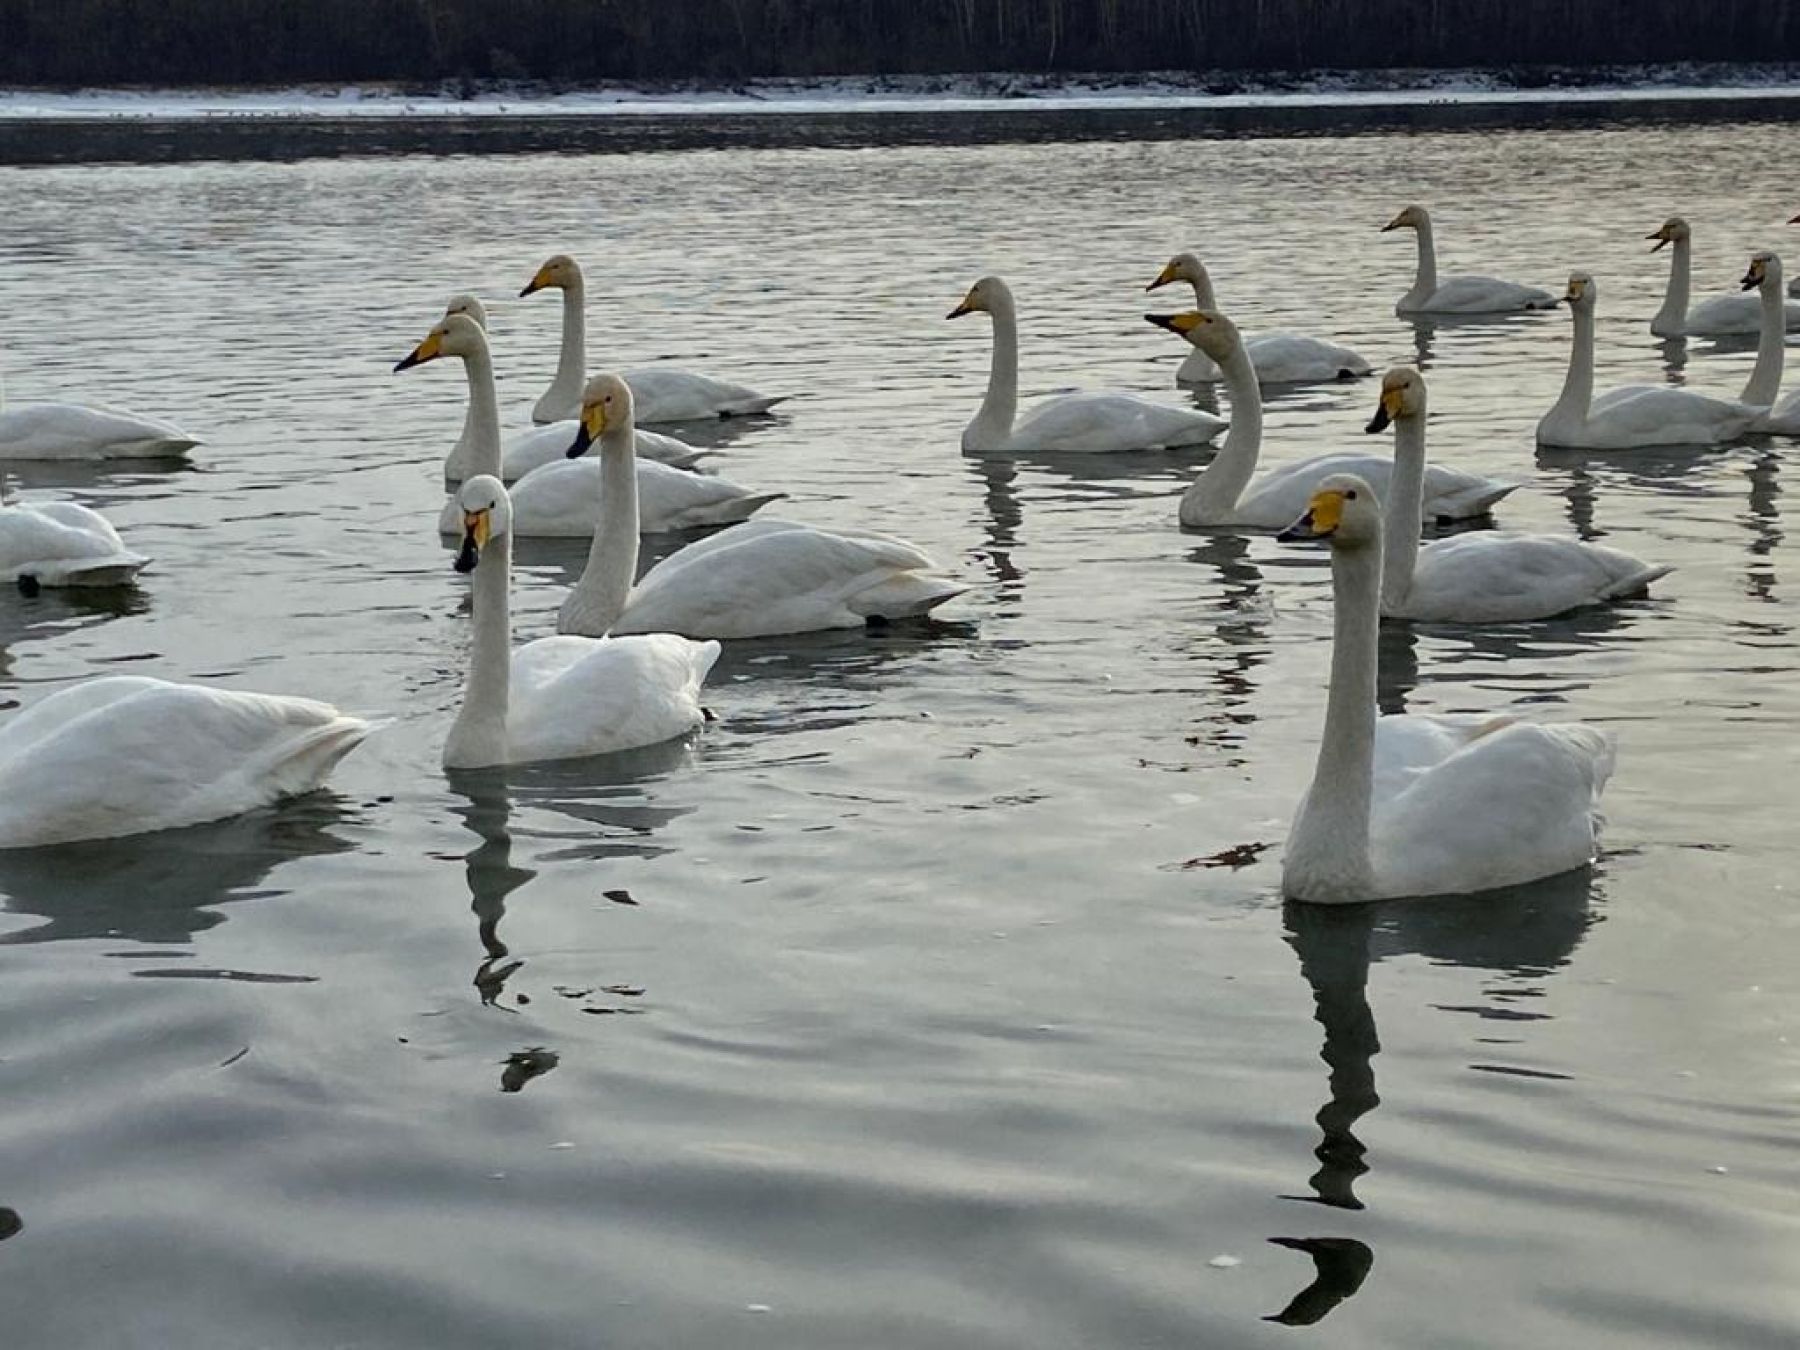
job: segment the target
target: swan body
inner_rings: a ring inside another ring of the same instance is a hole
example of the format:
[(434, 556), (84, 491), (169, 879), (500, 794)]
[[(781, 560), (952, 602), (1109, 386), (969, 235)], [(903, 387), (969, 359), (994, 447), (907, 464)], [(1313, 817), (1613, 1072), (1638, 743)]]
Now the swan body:
[[(763, 394), (751, 388), (678, 368), (657, 366), (627, 371), (624, 377), (633, 388), (639, 423), (681, 422), (754, 415), (767, 412), (786, 397)], [(556, 255), (545, 262), (520, 294), (525, 297), (548, 287), (562, 290), (563, 332), (557, 372), (549, 388), (534, 406), (533, 421), (544, 423), (573, 418), (579, 413), (586, 370), (585, 280), (578, 264), (566, 255)]]
[(1579, 272), (1571, 275), (1566, 298), (1572, 313), (1574, 330), (1569, 369), (1561, 396), (1537, 426), (1537, 440), (1543, 446), (1599, 450), (1617, 450), (1676, 445), (1712, 445), (1731, 440), (1747, 432), (1763, 411), (1749, 405), (1668, 386), (1624, 386), (1593, 397), (1596, 289), (1592, 276)]
[[(1188, 337), (1220, 365), (1231, 402), (1232, 424), (1221, 450), (1184, 493), (1179, 508), (1180, 523), (1187, 528), (1230, 528), (1267, 531), (1283, 529), (1300, 515), (1323, 478), (1351, 472), (1367, 478), (1383, 493), (1394, 468), (1389, 458), (1366, 453), (1336, 452), (1255, 474), (1262, 436), (1262, 404), (1256, 373), (1236, 327), (1226, 315), (1190, 310), (1181, 314), (1146, 316), (1152, 322)], [(1430, 465), (1426, 472), (1422, 494), (1422, 519), (1480, 517), (1519, 485)]]
[(1392, 421), (1395, 434), (1395, 468), (1387, 490), (1377, 493), (1385, 504), (1381, 613), (1385, 616), (1437, 622), (1472, 623), (1518, 622), (1540, 619), (1641, 592), (1672, 569), (1652, 565), (1619, 550), (1561, 536), (1475, 531), (1420, 545), (1417, 527), (1426, 464), (1425, 443), (1426, 384), (1419, 372), (1398, 366), (1384, 377), (1380, 406), (1367, 430), (1378, 433)]
[[(1262, 385), (1328, 382), (1368, 375), (1373, 371), (1367, 360), (1351, 349), (1324, 339), (1282, 332), (1244, 336), (1243, 340)], [(1196, 311), (1218, 311), (1210, 274), (1196, 254), (1186, 251), (1175, 256), (1146, 288), (1149, 292), (1177, 281), (1187, 281), (1193, 289)], [(1213, 383), (1222, 377), (1216, 362), (1197, 346), (1192, 347), (1177, 372), (1178, 384)]]
[[(1672, 215), (1648, 238), (1655, 241), (1651, 253), (1672, 245), (1669, 279), (1662, 306), (1650, 324), (1652, 333), (1661, 337), (1696, 336), (1721, 336), (1760, 333), (1763, 308), (1756, 295), (1734, 294), (1710, 298), (1690, 308), (1691, 280), (1691, 230), (1684, 218)], [(1800, 329), (1800, 302), (1788, 302), (1783, 310), (1784, 326), (1787, 330)]]
[(113, 526), (100, 514), (75, 503), (53, 502), (0, 507), (0, 573), (43, 586), (62, 587), (116, 586), (130, 583), (151, 559), (127, 550)]
[(239, 814), (319, 787), (335, 764), (368, 734), (369, 724), (317, 701), (220, 689), (138, 676), (93, 678), (50, 695), (0, 725), (0, 849), (115, 837), (198, 824)]
[(716, 642), (696, 642), (667, 633), (625, 638), (547, 637), (512, 648), (509, 605), (511, 514), (507, 491), (495, 476), (478, 475), (461, 486), (456, 498), (464, 517), (463, 544), (456, 562), (457, 571), (472, 573), (473, 633), (470, 670), (462, 706), (446, 740), (443, 759), (446, 768), (461, 769), (604, 754), (656, 744), (690, 733), (705, 722), (699, 691), (721, 650)]
[(1478, 892), (1523, 883), (1585, 866), (1596, 856), (1599, 798), (1614, 765), (1614, 741), (1609, 734), (1579, 723), (1529, 724), (1503, 716), (1376, 716), (1376, 688), (1382, 541), (1381, 506), (1369, 484), (1348, 474), (1325, 480), (1301, 519), (1283, 537), (1329, 539), (1335, 597), (1332, 664), (1325, 722), (1314, 778), (1296, 813), (1283, 862), (1283, 891), (1295, 901), (1349, 903), (1409, 896)]
[(1440, 280), (1438, 276), (1433, 229), (1429, 213), (1418, 204), (1404, 208), (1382, 231), (1410, 228), (1417, 233), (1418, 261), (1414, 284), (1396, 304), (1396, 313), (1402, 317), (1415, 314), (1488, 314), (1550, 308), (1556, 300), (1548, 291), (1495, 278), (1475, 275), (1454, 276)]
[(981, 409), (963, 432), (962, 448), (969, 453), (1110, 453), (1201, 445), (1215, 437), (1226, 425), (1222, 419), (1195, 409), (1174, 407), (1135, 395), (1116, 393), (1073, 393), (1045, 399), (1019, 418), (1017, 323), (1014, 297), (1004, 281), (992, 276), (980, 279), (948, 317), (954, 318), (978, 311), (987, 311), (993, 319), (994, 341), (989, 384)]
[(581, 446), (598, 441), (606, 482), (587, 566), (559, 612), (558, 631), (588, 635), (670, 632), (697, 638), (736, 639), (862, 626), (872, 619), (895, 619), (921, 615), (968, 588), (938, 571), (930, 557), (906, 541), (879, 534), (832, 530), (784, 521), (754, 520), (723, 530), (670, 554), (633, 585), (637, 562), (636, 477), (632, 472), (631, 389), (619, 376), (599, 375), (589, 382), (584, 399)]
[(1743, 283), (1746, 290), (1756, 290), (1762, 306), (1762, 323), (1755, 366), (1741, 396), (1743, 402), (1767, 408), (1752, 427), (1757, 432), (1786, 436), (1800, 436), (1800, 391), (1783, 400), (1778, 397), (1785, 364), (1784, 310), (1782, 292), (1782, 265), (1778, 255), (1765, 251), (1754, 255)]
[(173, 423), (121, 410), (62, 402), (44, 402), (0, 407), (0, 460), (100, 460), (142, 458), (170, 458), (183, 456), (200, 441)]

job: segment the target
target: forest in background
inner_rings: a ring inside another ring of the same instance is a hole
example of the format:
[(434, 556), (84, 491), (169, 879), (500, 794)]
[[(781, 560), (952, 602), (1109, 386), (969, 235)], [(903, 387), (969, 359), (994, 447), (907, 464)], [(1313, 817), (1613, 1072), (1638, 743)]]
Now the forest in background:
[(1696, 62), (1789, 62), (1800, 59), (1800, 0), (1364, 0), (0, 0), (0, 85), (245, 85), (308, 82), (528, 80), (564, 85), (595, 81), (734, 80), (760, 76), (930, 74), (982, 71), (1089, 72), (1583, 66)]

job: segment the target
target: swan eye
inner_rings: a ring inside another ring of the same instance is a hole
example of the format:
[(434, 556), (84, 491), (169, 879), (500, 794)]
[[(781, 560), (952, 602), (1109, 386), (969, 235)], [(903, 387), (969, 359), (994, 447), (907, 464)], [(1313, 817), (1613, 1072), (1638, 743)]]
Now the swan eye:
[(1351, 500), (1353, 501), (1357, 499), (1357, 492), (1354, 490), (1349, 490), (1344, 493), (1347, 500)]

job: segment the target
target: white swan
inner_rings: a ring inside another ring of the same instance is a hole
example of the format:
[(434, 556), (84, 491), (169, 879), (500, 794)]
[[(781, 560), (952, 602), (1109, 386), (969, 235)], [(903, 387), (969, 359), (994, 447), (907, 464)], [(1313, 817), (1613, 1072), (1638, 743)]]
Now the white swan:
[[(510, 484), (535, 469), (562, 459), (574, 438), (577, 424), (572, 417), (508, 436), (502, 443), (502, 480)], [(675, 437), (640, 429), (637, 434), (637, 452), (640, 460), (651, 460), (679, 468), (692, 468), (705, 452)], [(478, 417), (476, 400), (469, 400), (462, 430), (445, 463), (445, 480), (455, 484), (472, 475), (471, 449)], [(444, 317), (461, 314), (476, 322), (485, 332), (488, 328), (488, 316), (482, 303), (473, 295), (459, 294), (449, 300)]]
[(1596, 856), (1598, 800), (1613, 767), (1614, 745), (1611, 735), (1580, 723), (1529, 724), (1501, 716), (1377, 716), (1377, 655), (1382, 547), (1381, 505), (1370, 485), (1351, 474), (1328, 478), (1285, 538), (1328, 538), (1335, 598), (1330, 687), (1315, 775), (1290, 829), (1283, 866), (1283, 893), (1300, 902), (1345, 903), (1409, 896), (1476, 892), (1514, 885), (1584, 866)]
[(1018, 335), (1015, 300), (1008, 285), (996, 276), (980, 278), (947, 317), (953, 319), (981, 310), (991, 314), (994, 336), (989, 383), (981, 408), (962, 433), (962, 448), (969, 453), (1018, 452), (1105, 453), (1199, 445), (1211, 440), (1225, 425), (1223, 419), (1195, 409), (1173, 407), (1133, 394), (1077, 392), (1042, 400), (1015, 422), (1018, 397)]
[(1748, 431), (1762, 410), (1671, 386), (1623, 386), (1593, 398), (1597, 288), (1590, 274), (1578, 271), (1570, 276), (1566, 297), (1574, 322), (1569, 370), (1559, 399), (1537, 424), (1537, 441), (1543, 446), (1603, 450), (1618, 450), (1671, 445), (1711, 445), (1728, 441)]
[[(1330, 475), (1351, 472), (1363, 475), (1384, 491), (1393, 466), (1387, 458), (1369, 453), (1337, 452), (1272, 469), (1253, 482), (1262, 437), (1262, 404), (1256, 375), (1235, 324), (1224, 315), (1190, 310), (1176, 315), (1146, 315), (1148, 321), (1186, 336), (1220, 365), (1231, 405), (1232, 422), (1221, 450), (1184, 493), (1179, 506), (1180, 523), (1187, 528), (1229, 528), (1272, 531), (1287, 527), (1302, 511), (1320, 481)], [(1432, 466), (1425, 479), (1423, 513), (1428, 519), (1479, 517), (1519, 485)]]
[(1382, 233), (1410, 227), (1417, 232), (1418, 258), (1415, 282), (1396, 304), (1396, 313), (1402, 317), (1414, 314), (1486, 314), (1550, 308), (1556, 299), (1547, 291), (1491, 277), (1471, 275), (1453, 276), (1439, 282), (1432, 222), (1424, 207), (1410, 204), (1382, 229)]
[(696, 642), (668, 633), (619, 638), (545, 637), (514, 648), (511, 643), (509, 586), (512, 517), (507, 491), (495, 476), (479, 475), (462, 484), (456, 499), (463, 517), (462, 546), (454, 565), (459, 573), (472, 573), (473, 625), (470, 668), (463, 703), (445, 742), (444, 767), (460, 769), (603, 754), (661, 743), (693, 731), (705, 722), (698, 692), (721, 651), (718, 642)]
[[(641, 528), (647, 532), (671, 531), (741, 521), (783, 493), (757, 494), (721, 477), (700, 475), (648, 461), (636, 464)], [(565, 458), (573, 437), (564, 446), (565, 457), (525, 475), (514, 486), (511, 502), (511, 533), (517, 537), (587, 537), (599, 515), (602, 475), (597, 464)], [(398, 372), (448, 355), (462, 358), (467, 376), (474, 436), (467, 453), (467, 466), (475, 472), (500, 477), (501, 460), (494, 374), (485, 332), (468, 315), (449, 315), (395, 368)], [(462, 513), (451, 498), (440, 513), (439, 533), (450, 538), (462, 534)]]
[(118, 409), (62, 402), (39, 402), (8, 406), (0, 385), (0, 460), (92, 460), (180, 457), (199, 444), (199, 440), (171, 422)]
[[(1791, 296), (1800, 297), (1800, 277), (1797, 277), (1788, 284), (1788, 292)], [(1788, 225), (1793, 225), (1800, 224), (1800, 215), (1797, 215), (1788, 221)]]
[[(1654, 241), (1652, 253), (1672, 244), (1669, 278), (1662, 306), (1649, 324), (1653, 334), (1662, 337), (1752, 334), (1761, 331), (1762, 307), (1756, 296), (1731, 294), (1710, 298), (1690, 308), (1691, 278), (1691, 232), (1688, 222), (1680, 216), (1671, 216), (1647, 238)], [(1800, 301), (1786, 305), (1785, 326), (1789, 329), (1800, 328)]]
[(1758, 291), (1762, 309), (1762, 324), (1755, 366), (1741, 396), (1744, 403), (1767, 409), (1753, 425), (1754, 431), (1785, 436), (1800, 436), (1800, 390), (1780, 400), (1779, 391), (1784, 372), (1785, 344), (1782, 266), (1779, 256), (1768, 250), (1753, 255), (1743, 283), (1745, 289)]
[[(623, 376), (632, 386), (641, 423), (679, 422), (761, 414), (784, 400), (785, 396), (768, 396), (756, 390), (690, 371), (661, 365), (627, 370)], [(575, 417), (579, 409), (586, 373), (585, 281), (579, 265), (567, 255), (555, 255), (544, 263), (520, 294), (523, 298), (548, 287), (562, 290), (563, 332), (557, 374), (533, 410), (533, 421), (544, 423)]]
[[(1351, 349), (1323, 339), (1281, 332), (1245, 336), (1243, 340), (1262, 384), (1294, 384), (1331, 381), (1363, 376), (1373, 372), (1367, 360)], [(1145, 290), (1151, 291), (1180, 280), (1191, 284), (1196, 310), (1217, 312), (1218, 307), (1208, 271), (1195, 253), (1185, 252), (1175, 255)], [(1210, 383), (1221, 378), (1218, 365), (1197, 346), (1192, 347), (1177, 373), (1177, 383)]]
[(1640, 593), (1672, 568), (1652, 565), (1621, 551), (1558, 535), (1471, 531), (1420, 546), (1417, 527), (1426, 468), (1425, 429), (1427, 394), (1424, 378), (1415, 370), (1396, 366), (1384, 376), (1379, 406), (1367, 429), (1372, 434), (1394, 425), (1395, 465), (1389, 484), (1377, 492), (1385, 503), (1381, 612), (1385, 616), (1437, 622), (1491, 623), (1535, 620)]
[(658, 563), (634, 586), (639, 532), (633, 527), (638, 479), (632, 472), (631, 389), (619, 376), (597, 375), (586, 385), (579, 446), (598, 442), (606, 481), (587, 566), (559, 611), (558, 632), (598, 636), (608, 633), (674, 632), (697, 638), (745, 638), (862, 626), (870, 620), (917, 616), (968, 589), (936, 570), (931, 558), (906, 541), (879, 534), (827, 530), (785, 521), (756, 520), (732, 527), (686, 546)]
[(370, 724), (313, 700), (226, 690), (138, 676), (94, 678), (55, 692), (0, 725), (0, 849), (115, 837), (198, 824), (231, 816), (319, 787), (334, 765), (369, 733)]
[(126, 549), (114, 527), (100, 514), (73, 502), (0, 505), (0, 572), (11, 576), (24, 587), (92, 587), (129, 584), (151, 559)]

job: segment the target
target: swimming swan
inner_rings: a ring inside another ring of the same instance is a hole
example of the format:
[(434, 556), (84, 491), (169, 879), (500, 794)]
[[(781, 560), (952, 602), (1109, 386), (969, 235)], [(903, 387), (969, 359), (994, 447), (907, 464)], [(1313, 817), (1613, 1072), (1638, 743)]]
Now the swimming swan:
[(1762, 409), (1669, 386), (1626, 385), (1593, 398), (1597, 288), (1589, 273), (1571, 273), (1565, 297), (1573, 317), (1573, 336), (1569, 368), (1560, 398), (1538, 423), (1537, 440), (1542, 446), (1603, 450), (1619, 450), (1672, 445), (1712, 445), (1731, 440), (1748, 431)]
[(462, 543), (454, 569), (472, 576), (473, 625), (469, 673), (461, 708), (447, 736), (442, 758), (446, 768), (461, 769), (603, 754), (656, 744), (690, 733), (706, 720), (698, 692), (721, 651), (718, 642), (696, 642), (668, 633), (618, 638), (546, 637), (513, 648), (510, 629), (511, 511), (507, 491), (496, 477), (479, 474), (463, 484), (455, 498), (463, 518)]
[(1426, 467), (1425, 430), (1427, 395), (1425, 379), (1416, 370), (1398, 366), (1385, 374), (1378, 409), (1367, 429), (1372, 434), (1394, 427), (1395, 468), (1386, 490), (1376, 489), (1385, 504), (1381, 615), (1434, 622), (1493, 623), (1535, 620), (1641, 593), (1672, 568), (1652, 565), (1621, 551), (1558, 535), (1472, 531), (1420, 545), (1417, 526)]
[(1199, 445), (1213, 439), (1226, 425), (1222, 419), (1195, 409), (1173, 407), (1133, 394), (1076, 392), (1042, 400), (1016, 422), (1018, 394), (1018, 333), (1014, 297), (1006, 282), (992, 275), (978, 280), (947, 317), (953, 319), (982, 310), (991, 314), (994, 336), (989, 383), (981, 408), (962, 433), (962, 448), (969, 453), (1018, 452), (1105, 453)]
[(70, 501), (0, 506), (0, 574), (11, 575), (23, 588), (116, 586), (130, 583), (151, 559), (127, 550), (113, 526), (100, 514)]
[(1433, 228), (1430, 216), (1424, 207), (1410, 204), (1381, 229), (1385, 232), (1408, 228), (1417, 231), (1418, 261), (1414, 285), (1397, 301), (1395, 313), (1403, 317), (1414, 314), (1486, 314), (1550, 308), (1556, 299), (1544, 290), (1486, 276), (1464, 275), (1438, 280)]
[[(1388, 458), (1368, 453), (1336, 452), (1272, 469), (1253, 482), (1262, 438), (1262, 404), (1256, 375), (1235, 324), (1224, 315), (1197, 310), (1173, 315), (1146, 315), (1148, 321), (1187, 337), (1219, 364), (1231, 402), (1232, 423), (1221, 450), (1182, 495), (1178, 514), (1183, 527), (1276, 531), (1296, 520), (1323, 477), (1350, 471), (1363, 475), (1384, 491), (1394, 466)], [(1431, 518), (1463, 518), (1480, 516), (1519, 485), (1431, 466), (1423, 483), (1424, 513)]]
[(1753, 256), (1742, 284), (1745, 290), (1758, 290), (1762, 309), (1762, 324), (1755, 366), (1741, 396), (1742, 402), (1767, 409), (1752, 426), (1755, 431), (1786, 436), (1800, 436), (1800, 390), (1779, 400), (1785, 361), (1785, 320), (1781, 260), (1774, 252), (1762, 251)]
[(622, 377), (602, 374), (587, 382), (575, 454), (598, 442), (605, 485), (587, 566), (558, 613), (558, 632), (598, 636), (607, 633), (674, 632), (697, 638), (735, 639), (862, 626), (872, 619), (895, 619), (923, 614), (968, 588), (937, 571), (932, 559), (909, 543), (886, 535), (828, 530), (784, 521), (753, 520), (687, 545), (658, 563), (635, 584), (639, 533), (634, 527), (638, 478), (633, 474), (632, 393)]
[[(1281, 332), (1245, 336), (1243, 340), (1261, 384), (1292, 384), (1332, 381), (1368, 375), (1373, 371), (1366, 359), (1350, 349), (1323, 339)], [(1211, 278), (1197, 254), (1185, 252), (1175, 255), (1145, 290), (1151, 291), (1180, 280), (1192, 285), (1196, 310), (1218, 312)], [(1215, 382), (1221, 378), (1217, 364), (1198, 347), (1192, 347), (1177, 373), (1177, 383)]]
[[(661, 365), (628, 370), (623, 374), (634, 390), (640, 423), (676, 422), (761, 414), (783, 401), (785, 396), (767, 396), (752, 389), (693, 372)], [(542, 423), (571, 418), (578, 413), (586, 372), (585, 281), (579, 265), (568, 255), (555, 255), (546, 261), (520, 293), (522, 297), (550, 287), (563, 291), (563, 335), (556, 377), (533, 409), (533, 420)]]
[[(1653, 240), (1652, 254), (1672, 244), (1669, 278), (1662, 306), (1649, 325), (1653, 334), (1661, 337), (1734, 335), (1760, 332), (1763, 309), (1756, 297), (1736, 294), (1713, 297), (1690, 309), (1691, 275), (1691, 232), (1688, 222), (1680, 216), (1671, 216), (1646, 239)], [(1789, 329), (1800, 328), (1800, 301), (1786, 305), (1785, 326)]]
[(200, 441), (172, 423), (123, 410), (63, 402), (41, 402), (7, 406), (0, 385), (0, 460), (93, 460), (182, 457)]
[(1531, 724), (1500, 716), (1377, 716), (1377, 655), (1382, 547), (1381, 506), (1371, 486), (1353, 475), (1338, 475), (1321, 484), (1304, 514), (1282, 537), (1328, 539), (1335, 597), (1330, 685), (1315, 775), (1290, 827), (1281, 886), (1292, 900), (1322, 903), (1349, 903), (1406, 896), (1477, 892), (1517, 884), (1583, 867), (1597, 854), (1598, 799), (1614, 767), (1612, 735), (1580, 723)]

